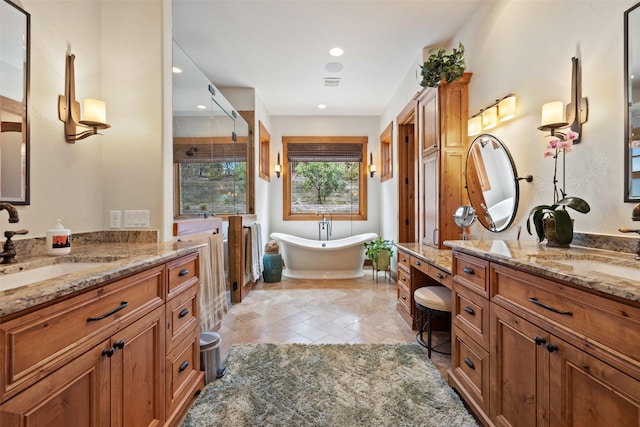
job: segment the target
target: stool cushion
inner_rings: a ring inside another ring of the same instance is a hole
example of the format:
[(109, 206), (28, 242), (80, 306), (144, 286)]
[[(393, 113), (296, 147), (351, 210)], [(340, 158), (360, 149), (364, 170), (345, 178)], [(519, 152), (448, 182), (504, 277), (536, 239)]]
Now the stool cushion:
[(451, 312), (451, 290), (443, 286), (428, 286), (419, 288), (414, 293), (414, 299), (417, 304), (430, 309), (448, 312)]

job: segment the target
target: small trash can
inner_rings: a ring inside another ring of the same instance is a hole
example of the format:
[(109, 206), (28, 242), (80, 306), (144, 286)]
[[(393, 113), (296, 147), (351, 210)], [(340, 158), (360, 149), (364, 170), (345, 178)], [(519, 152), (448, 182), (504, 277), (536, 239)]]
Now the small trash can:
[(219, 333), (215, 332), (204, 332), (200, 334), (200, 362), (201, 370), (205, 372), (205, 384), (206, 384), (224, 376), (226, 369), (222, 367), (221, 362), (221, 350), (220, 352), (221, 337)]

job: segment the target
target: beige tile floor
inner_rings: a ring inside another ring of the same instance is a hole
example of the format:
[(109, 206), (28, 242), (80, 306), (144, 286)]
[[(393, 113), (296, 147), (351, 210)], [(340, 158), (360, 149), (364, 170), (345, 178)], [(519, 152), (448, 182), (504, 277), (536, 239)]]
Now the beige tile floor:
[[(246, 343), (303, 343), (310, 344), (333, 343), (415, 343), (416, 331), (412, 331), (396, 310), (396, 285), (382, 276), (377, 283), (373, 280), (371, 270), (367, 269), (364, 278), (349, 280), (301, 280), (284, 278), (278, 283), (259, 283), (241, 303), (233, 305), (223, 319), (219, 331), (221, 338), (221, 351), (223, 360), (231, 345)], [(432, 352), (432, 361), (444, 373), (450, 364), (450, 357)]]

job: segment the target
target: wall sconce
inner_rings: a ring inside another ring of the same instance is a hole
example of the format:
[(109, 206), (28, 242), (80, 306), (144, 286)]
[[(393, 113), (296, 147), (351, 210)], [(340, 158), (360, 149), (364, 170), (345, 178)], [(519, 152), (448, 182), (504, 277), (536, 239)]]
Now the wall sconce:
[(509, 94), (496, 101), (492, 104), (482, 109), (468, 120), (468, 136), (475, 136), (481, 134), (482, 132), (496, 127), (499, 123), (507, 121), (515, 117), (516, 97), (514, 94)]
[[(106, 129), (110, 127), (106, 122), (106, 107), (104, 102), (93, 99), (85, 99), (83, 104), (84, 116), (83, 120), (80, 119), (80, 104), (75, 98), (75, 86), (74, 65), (75, 55), (71, 54), (66, 57), (65, 86), (65, 95), (59, 95), (59, 119), (65, 123), (65, 138), (68, 143), (75, 143), (75, 141), (81, 140), (93, 135), (98, 134), (98, 130)], [(77, 134), (77, 126), (90, 129)]]
[(280, 178), (281, 173), (280, 154), (278, 151), (277, 156), (277, 162), (274, 166), (274, 170), (276, 174), (277, 178)]
[(541, 121), (541, 125), (537, 128), (542, 131), (550, 131), (551, 137), (557, 134), (564, 136), (565, 134), (557, 130), (569, 127), (571, 131), (578, 133), (579, 137), (573, 140), (574, 144), (579, 143), (582, 136), (582, 124), (587, 122), (588, 116), (588, 99), (582, 97), (581, 88), (581, 73), (578, 57), (572, 57), (571, 102), (565, 106), (563, 101), (555, 101), (547, 103), (542, 106)]
[(370, 158), (369, 169), (370, 177), (374, 178), (375, 173), (377, 170), (376, 166), (373, 162), (373, 155), (374, 154), (370, 153)]

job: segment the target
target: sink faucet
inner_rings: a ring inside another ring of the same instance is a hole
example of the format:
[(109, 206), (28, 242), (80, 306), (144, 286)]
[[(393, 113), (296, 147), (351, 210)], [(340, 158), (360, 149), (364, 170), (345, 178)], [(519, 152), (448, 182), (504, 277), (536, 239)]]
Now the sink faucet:
[[(640, 203), (633, 208), (632, 215), (632, 220), (635, 221), (640, 221)], [(620, 230), (619, 231), (623, 233), (636, 233), (640, 234), (640, 229), (634, 229), (623, 227), (618, 229)], [(637, 256), (636, 256), (635, 260), (640, 260), (640, 241), (639, 239), (636, 251)]]
[(5, 210), (9, 213), (9, 222), (12, 223), (18, 223), (19, 221), (19, 217), (17, 209), (12, 205), (8, 203), (0, 203), (0, 211)]

